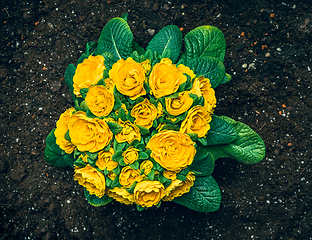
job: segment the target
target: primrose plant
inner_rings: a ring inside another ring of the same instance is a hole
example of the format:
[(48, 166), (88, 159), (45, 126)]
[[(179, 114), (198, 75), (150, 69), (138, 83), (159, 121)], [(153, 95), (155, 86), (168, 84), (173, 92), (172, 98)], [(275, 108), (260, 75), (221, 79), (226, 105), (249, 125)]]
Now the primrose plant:
[(162, 201), (172, 201), (199, 212), (212, 212), (219, 208), (221, 200), (221, 192), (212, 175), (216, 159), (221, 158), (233, 158), (242, 163), (253, 164), (262, 160), (265, 155), (265, 146), (263, 140), (249, 127), (228, 117), (215, 115), (214, 110), (217, 105), (215, 90), (219, 85), (231, 81), (231, 76), (225, 72), (224, 61), (226, 46), (224, 36), (218, 28), (211, 26), (199, 26), (184, 36), (184, 52), (182, 52), (182, 33), (176, 25), (166, 26), (156, 34), (144, 50), (135, 40), (127, 22), (127, 15), (109, 21), (102, 31), (97, 42), (88, 42), (85, 50), (75, 66), (71, 63), (67, 68), (64, 77), (72, 95), (74, 106), (62, 113), (55, 127), (46, 138), (45, 160), (50, 164), (57, 167), (70, 166), (74, 168), (74, 179), (83, 186), (86, 199), (92, 206), (102, 206), (114, 200), (127, 205), (135, 205), (139, 211), (154, 206), (159, 207)]

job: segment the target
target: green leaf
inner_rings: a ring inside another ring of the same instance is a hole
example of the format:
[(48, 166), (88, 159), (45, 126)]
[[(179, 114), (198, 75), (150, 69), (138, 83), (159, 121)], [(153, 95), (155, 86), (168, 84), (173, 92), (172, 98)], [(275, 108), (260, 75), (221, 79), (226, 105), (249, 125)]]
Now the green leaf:
[(221, 201), (221, 192), (218, 185), (211, 175), (207, 177), (198, 177), (196, 178), (193, 186), (191, 187), (190, 192), (184, 194), (180, 197), (173, 199), (173, 202), (177, 203), (196, 211), (201, 212), (213, 212), (219, 209)]
[(80, 93), (83, 98), (85, 99), (87, 94), (89, 90), (89, 88), (82, 88), (81, 90), (80, 88)]
[(139, 62), (140, 61), (140, 57), (137, 51), (133, 51), (130, 56), (134, 61)]
[(114, 173), (118, 176), (115, 177), (111, 186), (114, 188), (115, 187), (122, 187), (122, 186), (119, 181), (119, 175), (118, 175), (120, 172), (120, 170), (118, 174)]
[(140, 162), (136, 161), (133, 163), (128, 165), (132, 168), (135, 169), (139, 169), (139, 163)]
[(73, 78), (75, 74), (76, 68), (73, 64), (69, 64), (65, 72), (64, 77), (65, 82), (68, 87), (69, 88), (73, 98), (73, 102), (74, 101), (76, 97), (74, 93), (73, 82)]
[(196, 142), (198, 139), (198, 134), (196, 133), (187, 133), (188, 136), (189, 134), (189, 136), (193, 142)]
[(126, 121), (127, 120), (127, 116), (124, 109), (122, 108), (120, 108), (118, 114), (118, 119), (119, 117), (122, 121)]
[(67, 154), (63, 155), (63, 157), (64, 161), (68, 163), (69, 166), (74, 167), (75, 158), (74, 158), (73, 154)]
[(96, 55), (102, 54), (105, 52), (109, 52), (113, 54), (115, 61), (129, 57), (132, 51), (132, 47), (133, 35), (127, 22), (122, 18), (114, 18), (109, 21), (102, 31), (99, 39), (98, 44), (96, 51)]
[(179, 66), (181, 64), (185, 64), (185, 63), (187, 56), (185, 52), (181, 53), (181, 54), (176, 65), (177, 66)]
[(86, 165), (86, 163), (82, 160), (84, 159), (78, 158), (73, 164), (78, 167), (80, 168), (84, 168)]
[[(105, 86), (105, 82), (103, 77), (102, 79), (100, 79), (97, 83), (97, 85), (100, 85)], [(105, 69), (104, 71), (106, 71)]]
[(64, 137), (66, 139), (64, 140), (71, 141), (70, 135), (69, 134), (69, 130), (67, 130)]
[(115, 102), (114, 101), (114, 106), (113, 110), (115, 111), (120, 108), (122, 104), (120, 100), (117, 96), (114, 96)]
[[(145, 149), (145, 145), (141, 143), (139, 143), (134, 147), (140, 151), (143, 151)], [(132, 142), (133, 142), (133, 141), (132, 140)]]
[[(119, 175), (121, 171), (121, 166), (118, 165), (115, 169), (112, 170), (113, 173), (117, 175)], [(116, 176), (114, 180), (114, 182), (116, 178), (119, 179), (119, 176)]]
[(148, 59), (149, 59), (151, 65), (154, 58), (153, 51), (147, 49), (144, 55), (145, 58)]
[(95, 41), (91, 41), (87, 43), (85, 53), (87, 56), (92, 55), (95, 51), (98, 43)]
[(159, 58), (162, 59), (163, 58), (167, 58), (171, 59), (171, 53), (170, 49), (167, 49), (164, 51), (163, 52), (160, 56)]
[(225, 145), (219, 145), (205, 148), (212, 153), (215, 159), (220, 158), (233, 158), (242, 163), (247, 164), (254, 164), (260, 162), (264, 158), (266, 150), (265, 145), (261, 137), (248, 126), (240, 122), (236, 122), (236, 121), (228, 117), (222, 116), (222, 118), (228, 122), (233, 124), (238, 135), (237, 139), (233, 142), (229, 144)]
[(186, 176), (182, 174), (179, 173), (175, 176), (177, 176), (177, 180), (178, 179), (181, 181), (185, 181), (186, 180)]
[(111, 70), (112, 66), (115, 62), (114, 60), (114, 56), (113, 54), (109, 52), (104, 52), (106, 53), (100, 54), (104, 57), (105, 61), (104, 59), (104, 64), (106, 68), (106, 70), (104, 70), (103, 75), (104, 80), (105, 78), (109, 77), (109, 70)]
[(185, 176), (189, 173), (190, 169), (189, 165), (187, 168), (182, 169), (179, 173), (184, 175)]
[(97, 207), (105, 205), (109, 203), (114, 199), (112, 198), (111, 198), (106, 195), (105, 195), (101, 198), (100, 198), (95, 195), (91, 194), (84, 188), (84, 193), (86, 198), (90, 205)]
[(137, 159), (142, 160), (144, 160), (149, 158), (149, 155), (147, 153), (143, 152), (140, 151), (139, 154), (139, 158)]
[(170, 130), (179, 131), (180, 127), (179, 129), (179, 126), (171, 124), (167, 124), (165, 125), (160, 129), (163, 130)]
[(80, 110), (85, 111), (83, 112), (87, 112), (89, 109), (87, 104), (86, 101), (82, 101), (80, 104)]
[(84, 53), (79, 57), (79, 58), (76, 64), (77, 65), (81, 63), (86, 59), (88, 58), (88, 55)]
[(163, 184), (168, 180), (170, 179), (167, 179), (164, 175), (163, 177), (163, 173), (159, 173), (158, 176), (158, 181)]
[[(200, 148), (198, 149), (197, 150), (196, 155), (203, 155), (201, 156), (195, 156), (195, 158), (193, 162), (190, 167), (190, 171), (194, 172), (196, 177), (199, 176), (208, 176), (212, 174), (215, 164), (215, 162), (212, 154), (206, 151), (206, 153), (201, 153), (206, 150), (204, 148)], [(197, 160), (199, 158), (203, 158), (199, 160)]]
[(126, 142), (120, 143), (117, 142), (115, 138), (113, 142), (113, 147), (115, 152), (120, 151), (122, 151), (126, 145)]
[(46, 146), (44, 154), (46, 162), (53, 166), (60, 167), (64, 167), (70, 165), (65, 157), (68, 154), (59, 147), (56, 143), (56, 138), (54, 134), (56, 128), (49, 133), (49, 134), (46, 139)]
[(144, 48), (140, 47), (138, 43), (137, 42), (133, 40), (132, 45), (132, 51), (136, 51), (139, 55), (144, 55), (145, 53), (145, 52)]
[(94, 153), (90, 152), (86, 152), (86, 153), (90, 159), (95, 160), (97, 158), (98, 154), (97, 152)]
[(206, 139), (207, 138), (198, 138), (198, 140), (197, 141), (204, 146), (207, 146), (208, 144), (208, 143)]
[(197, 57), (212, 57), (219, 58), (222, 63), (225, 55), (226, 45), (225, 40), (222, 32), (218, 28), (211, 26), (205, 25), (207, 26), (201, 26), (194, 29), (188, 33), (185, 37), (185, 46), (187, 57), (187, 59), (191, 59)]
[(232, 77), (230, 74), (226, 73), (223, 79), (220, 83), (220, 84), (224, 84), (230, 81), (231, 81)]
[(134, 191), (134, 189), (137, 183), (137, 181), (134, 181), (130, 187), (125, 189), (130, 193), (133, 193)]
[(159, 55), (163, 55), (165, 51), (170, 50), (170, 58), (174, 64), (177, 61), (179, 56), (181, 52), (182, 42), (182, 33), (180, 29), (177, 26), (173, 25), (168, 25), (160, 30), (153, 38), (149, 43), (146, 49), (149, 50), (156, 51)]
[[(88, 108), (84, 108), (86, 111), (86, 116), (89, 118), (99, 118), (93, 114), (88, 107), (86, 103), (86, 107)], [(81, 110), (83, 110), (82, 108)]]
[(207, 145), (213, 145), (228, 144), (236, 140), (238, 136), (237, 132), (235, 127), (236, 123), (232, 124), (222, 118), (215, 115), (212, 115), (212, 119), (210, 123), (210, 129), (206, 137), (207, 143)]
[[(113, 180), (108, 177), (105, 177), (105, 182), (106, 186), (110, 188), (113, 182)], [(105, 172), (104, 170), (104, 173), (105, 174), (108, 174), (106, 173)]]
[(149, 129), (146, 128), (139, 125), (135, 125), (139, 128), (141, 135), (145, 135), (150, 133)]
[(187, 61), (186, 65), (192, 69), (197, 76), (201, 75), (209, 79), (211, 84), (212, 88), (216, 88), (222, 81), (224, 79), (225, 73), (225, 68), (223, 64), (218, 58), (208, 57), (201, 57), (199, 58), (194, 58), (190, 60)]
[(142, 211), (146, 208), (141, 206), (139, 206), (141, 205), (136, 205), (138, 211)]
[[(149, 180), (154, 181), (155, 174), (155, 170), (153, 168), (151, 171), (147, 176), (149, 179)], [(144, 170), (144, 169), (143, 168), (143, 170)]]
[(120, 18), (122, 18), (126, 21), (128, 21), (128, 17), (127, 19), (128, 15), (128, 13), (123, 14)]
[(116, 123), (112, 122), (107, 122), (108, 125), (111, 131), (114, 135), (116, 135), (121, 132), (123, 127), (120, 125)]
[(122, 155), (123, 151), (119, 151), (115, 152), (112, 156), (112, 161), (117, 162), (121, 162), (119, 161), (123, 160), (123, 156)]

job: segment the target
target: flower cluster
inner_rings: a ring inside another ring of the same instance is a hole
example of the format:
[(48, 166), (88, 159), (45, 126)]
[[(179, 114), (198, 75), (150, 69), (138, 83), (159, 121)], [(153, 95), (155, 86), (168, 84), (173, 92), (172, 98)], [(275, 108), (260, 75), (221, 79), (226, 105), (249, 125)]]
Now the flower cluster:
[(75, 157), (75, 170), (74, 179), (92, 195), (102, 199), (105, 195), (125, 204), (136, 204), (139, 209), (159, 205), (161, 201), (170, 201), (190, 191), (195, 179), (194, 172), (190, 171), (196, 152), (196, 139), (205, 138), (210, 127), (210, 123), (216, 102), (215, 93), (210, 84), (209, 79), (202, 76), (197, 77), (190, 68), (182, 64), (176, 65), (168, 58), (163, 58), (152, 67), (148, 59), (143, 58), (138, 62), (129, 57), (115, 62), (108, 72), (105, 63), (105, 59), (102, 55), (90, 56), (77, 66), (73, 80), (74, 95), (82, 101), (74, 108), (68, 109), (62, 114), (57, 122), (55, 132), (56, 142), (62, 150), (69, 154), (73, 153)]
[(77, 65), (70, 64), (65, 71), (64, 79), (73, 97), (74, 106), (62, 113), (54, 128), (46, 138), (45, 159), (49, 164), (58, 167), (70, 166), (74, 168), (74, 180), (84, 187), (84, 194), (88, 202), (94, 206), (102, 206), (114, 200), (128, 205), (133, 204), (140, 210), (154, 206), (160, 206), (162, 201), (171, 201), (200, 212), (213, 212), (219, 208), (221, 201), (221, 190), (212, 175), (216, 160), (220, 158), (233, 158), (242, 163), (253, 164), (262, 160), (265, 155), (265, 145), (260, 136), (249, 127), (226, 116), (216, 116), (213, 111), (216, 106), (215, 88), (230, 81), (232, 77), (225, 72), (224, 60), (226, 47), (224, 36), (218, 28), (208, 25), (197, 27), (185, 35), (184, 40), (181, 30), (175, 25), (166, 26), (156, 34), (144, 50), (134, 39), (125, 15), (109, 21), (102, 31), (98, 41), (88, 42), (85, 51), (78, 60)]

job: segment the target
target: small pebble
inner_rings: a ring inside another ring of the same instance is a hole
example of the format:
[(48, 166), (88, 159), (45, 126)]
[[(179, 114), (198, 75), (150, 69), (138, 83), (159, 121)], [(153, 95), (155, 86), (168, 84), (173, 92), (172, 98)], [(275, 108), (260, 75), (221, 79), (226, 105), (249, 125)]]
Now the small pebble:
[(255, 68), (255, 63), (251, 63), (248, 67), (249, 70), (250, 68), (255, 69), (256, 67)]
[(153, 29), (148, 29), (148, 34), (152, 36), (155, 34), (155, 30)]
[(265, 56), (268, 57), (270, 56), (270, 53), (266, 53)]
[(49, 21), (47, 25), (48, 25), (48, 28), (49, 26), (52, 30), (54, 28), (53, 23), (52, 25)]

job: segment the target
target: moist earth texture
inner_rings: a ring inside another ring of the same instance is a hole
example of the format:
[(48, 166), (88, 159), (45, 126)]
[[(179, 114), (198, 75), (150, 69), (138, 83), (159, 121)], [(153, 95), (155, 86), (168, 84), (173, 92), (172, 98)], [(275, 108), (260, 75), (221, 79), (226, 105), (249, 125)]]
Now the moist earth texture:
[[(0, 133), (0, 239), (103, 239), (107, 240), (132, 239), (223, 239), (312, 239), (312, 168), (311, 129), (312, 113), (311, 75), (312, 65), (312, 1), (269, 0), (241, 1), (210, 1), (116, 0), (106, 1), (84, 0), (35, 0), (31, 1), (1, 0), (0, 5)], [(123, 205), (115, 201), (101, 207), (92, 207), (85, 199), (82, 186), (73, 180), (73, 169), (49, 166), (44, 160), (45, 138), (55, 126), (60, 114), (73, 105), (71, 94), (64, 81), (65, 68), (71, 63), (76, 63), (89, 41), (97, 41), (103, 27), (110, 19), (128, 13), (128, 22), (136, 41), (144, 47), (162, 27), (173, 24), (182, 29), (183, 35), (201, 25), (217, 26), (224, 34), (227, 46), (225, 61), (226, 72), (232, 75), (232, 81), (216, 88), (217, 106), (214, 114), (225, 115), (248, 125), (260, 135), (265, 143), (267, 150), (265, 159), (256, 165), (244, 165), (232, 159), (218, 159), (213, 175), (219, 185), (222, 193), (220, 210), (212, 213), (198, 213), (172, 202), (165, 202), (159, 207), (138, 212), (135, 206)]]

